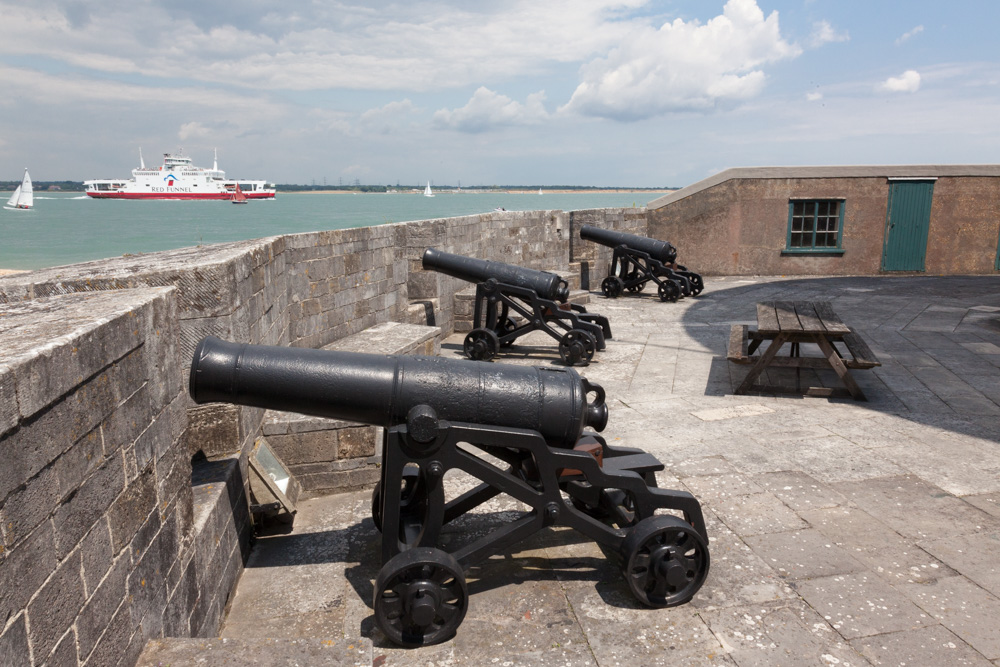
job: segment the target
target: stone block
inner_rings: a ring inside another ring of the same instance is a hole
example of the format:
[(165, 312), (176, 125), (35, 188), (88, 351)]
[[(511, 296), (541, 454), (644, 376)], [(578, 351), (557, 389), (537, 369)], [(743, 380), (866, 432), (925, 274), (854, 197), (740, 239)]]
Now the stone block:
[(239, 449), (240, 437), (240, 407), (227, 404), (210, 404), (202, 406), (191, 407), (187, 409), (188, 426), (184, 436), (188, 452), (192, 455), (202, 452), (205, 456), (210, 458), (231, 453)]
[(80, 557), (78, 553), (69, 557), (58, 567), (53, 575), (39, 590), (27, 608), (29, 635), (34, 654), (45, 657), (55, 647), (59, 639), (76, 617), (84, 603), (83, 583), (80, 570)]
[(18, 614), (56, 568), (56, 562), (52, 526), (46, 521), (16, 547), (3, 550), (3, 557), (0, 561), (0, 618), (9, 619)]
[(799, 582), (797, 589), (804, 599), (831, 624), (834, 629), (847, 639), (916, 629), (935, 624), (934, 620), (910, 601), (900, 592), (868, 572), (825, 577)]
[(316, 638), (243, 640), (211, 638), (199, 639), (153, 639), (148, 642), (138, 660), (135, 667), (157, 667), (168, 664), (178, 665), (199, 662), (210, 664), (249, 664), (285, 665), (298, 664), (319, 667), (345, 667), (349, 665), (368, 664), (372, 662), (372, 640), (360, 638), (320, 639)]
[(130, 644), (135, 628), (131, 622), (129, 605), (123, 603), (117, 610), (99, 640), (96, 646), (87, 659), (89, 664), (100, 665), (116, 665), (125, 660), (128, 654)]
[(61, 557), (69, 553), (82, 538), (102, 519), (114, 500), (125, 487), (125, 479), (124, 470), (120, 459), (110, 459), (95, 471), (93, 475), (82, 484), (75, 494), (70, 497), (57, 509), (53, 518), (53, 524), (55, 528), (57, 554)]
[(340, 431), (339, 436), (339, 443), (337, 454), (339, 459), (350, 459), (374, 456), (375, 452), (375, 428), (369, 426), (361, 427), (347, 428)]
[(0, 506), (0, 523), (3, 527), (4, 542), (12, 546), (24, 539), (43, 521), (47, 519), (58, 504), (61, 496), (58, 477), (53, 467), (48, 467), (30, 479), (6, 498)]
[(973, 667), (991, 667), (992, 663), (986, 660), (964, 642), (944, 627), (938, 625), (854, 640), (849, 643), (873, 665), (959, 665)]
[(9, 365), (0, 363), (0, 438), (4, 438), (5, 434), (17, 427), (20, 418), (17, 402), (15, 376)]
[(0, 664), (6, 665), (10, 667), (31, 667), (30, 655), (24, 614), (20, 614), (16, 620), (7, 627), (7, 629), (0, 633)]
[(124, 553), (115, 563), (109, 574), (91, 595), (81, 611), (76, 623), (76, 633), (81, 655), (87, 655), (91, 652), (113, 616), (128, 596), (127, 581), (128, 571), (131, 566), (131, 557)]
[(111, 536), (106, 519), (97, 523), (82, 541), (80, 549), (85, 590), (87, 596), (91, 596), (114, 562), (114, 554), (111, 548)]

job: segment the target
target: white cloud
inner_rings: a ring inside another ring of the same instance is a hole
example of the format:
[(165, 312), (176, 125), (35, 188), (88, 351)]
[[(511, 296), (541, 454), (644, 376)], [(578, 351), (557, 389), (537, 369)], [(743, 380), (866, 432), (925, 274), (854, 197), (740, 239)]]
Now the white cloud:
[(807, 101), (818, 101), (823, 99), (823, 94), (819, 92), (808, 92), (806, 96)]
[(819, 22), (814, 23), (814, 28), (809, 40), (809, 45), (815, 48), (827, 43), (850, 41), (850, 37), (847, 31), (837, 32), (828, 21), (824, 20)]
[(4, 18), (4, 39), (0, 41), (0, 53), (22, 57), (41, 56), (47, 60), (102, 72), (142, 74), (147, 77), (203, 81), (262, 90), (323, 90), (330, 89), (428, 91), (481, 84), (494, 79), (511, 79), (565, 63), (575, 63), (606, 51), (645, 19), (623, 17), (623, 13), (646, 4), (648, 0), (517, 0), (501, 3), (461, 3), (423, 2), (379, 8), (353, 0), (340, 3), (314, 3), (275, 11), (252, 2), (240, 12), (219, 12), (203, 5), (191, 6), (156, 2), (115, 4), (114, 11), (96, 11), (84, 16), (78, 2), (69, 7), (55, 0), (37, 0), (31, 6), (0, 0), (0, 13)]
[(911, 30), (905, 33), (895, 40), (895, 45), (898, 46), (907, 41), (911, 38), (924, 31), (924, 25), (919, 25)]
[(581, 67), (581, 81), (570, 101), (560, 110), (621, 120), (638, 120), (674, 111), (710, 109), (722, 102), (747, 99), (759, 94), (764, 85), (765, 75), (759, 66), (799, 55), (802, 50), (781, 38), (777, 12), (773, 12), (766, 18), (754, 0), (728, 0), (721, 15), (706, 22), (675, 20), (656, 29), (650, 26), (637, 28), (604, 58), (595, 60)]
[(400, 101), (393, 101), (381, 107), (367, 110), (360, 115), (359, 126), (367, 132), (377, 132), (383, 134), (390, 134), (399, 130), (408, 124), (407, 120), (416, 110), (411, 100), (405, 99)]
[(211, 129), (198, 122), (190, 122), (182, 125), (178, 133), (178, 138), (184, 141), (191, 139), (200, 139), (211, 136), (213, 132)]
[(465, 106), (454, 110), (443, 109), (434, 113), (433, 120), (437, 127), (457, 130), (472, 133), (482, 132), (500, 126), (528, 125), (537, 124), (547, 119), (549, 115), (545, 110), (544, 105), (545, 93), (540, 92), (529, 95), (523, 105), (504, 95), (499, 94), (484, 87), (479, 87)]
[(911, 93), (915, 92), (919, 89), (921, 82), (921, 76), (916, 70), (908, 70), (898, 77), (890, 77), (879, 85), (879, 89), (886, 92), (900, 92)]

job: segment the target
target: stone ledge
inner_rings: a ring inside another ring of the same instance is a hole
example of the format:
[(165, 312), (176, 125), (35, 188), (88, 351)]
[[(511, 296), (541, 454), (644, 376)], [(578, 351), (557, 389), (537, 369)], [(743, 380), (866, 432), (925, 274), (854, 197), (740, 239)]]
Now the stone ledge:
[[(377, 477), (377, 465), (380, 460), (380, 428), (348, 421), (267, 410), (262, 428), (269, 443), (301, 485), (304, 498), (370, 485)], [(391, 355), (413, 354), (434, 356), (440, 352), (441, 327), (395, 322), (386, 322), (331, 343), (322, 349), (333, 351), (375, 353)]]
[(155, 639), (148, 641), (135, 667), (161, 667), (165, 665), (200, 665), (206, 667), (241, 665), (257, 665), (273, 667), (288, 667), (304, 665), (319, 667), (336, 667), (372, 664), (372, 644), (370, 639), (360, 638), (353, 639), (332, 639), (310, 638), (288, 639), (187, 639), (177, 638)]
[(440, 327), (394, 322), (386, 322), (366, 329), (358, 333), (343, 338), (323, 347), (324, 350), (372, 353), (392, 355), (411, 354), (436, 355), (439, 351), (439, 340), (442, 332)]

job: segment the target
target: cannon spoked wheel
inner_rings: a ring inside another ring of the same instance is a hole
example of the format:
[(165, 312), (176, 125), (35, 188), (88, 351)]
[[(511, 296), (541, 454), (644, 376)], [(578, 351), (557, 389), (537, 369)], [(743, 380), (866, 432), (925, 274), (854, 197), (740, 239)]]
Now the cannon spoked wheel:
[[(427, 496), (425, 488), (421, 482), (420, 471), (410, 466), (402, 470), (402, 482), (399, 507), (401, 517), (410, 514), (425, 515), (427, 507)], [(373, 523), (378, 531), (382, 531), (381, 494), (381, 481), (376, 483), (372, 493), (371, 507)]]
[(631, 528), (621, 546), (621, 553), (624, 565), (623, 574), (634, 596), (644, 605), (655, 608), (669, 607), (683, 604), (691, 600), (707, 578), (709, 567), (709, 550), (705, 539), (686, 522), (674, 515), (658, 515), (643, 519)]
[(617, 276), (608, 276), (602, 281), (601, 290), (605, 297), (610, 298), (616, 298), (620, 296), (624, 289), (624, 282)]
[(473, 330), (465, 337), (463, 348), (466, 355), (471, 359), (481, 361), (488, 361), (497, 355), (500, 347), (499, 339), (497, 335), (494, 331), (484, 328), (478, 328)]
[(452, 637), (463, 620), (468, 608), (468, 591), (463, 571), (451, 554), (432, 547), (416, 547), (405, 551), (390, 559), (380, 570), (375, 583), (374, 604), (375, 621), (381, 631), (394, 643), (409, 648), (438, 644)]
[(626, 280), (630, 282), (626, 289), (633, 294), (642, 292), (647, 281), (635, 282), (632, 281), (638, 281), (639, 275), (637, 271), (633, 271), (626, 276)]
[(704, 287), (703, 279), (699, 275), (695, 274), (690, 278), (692, 295), (697, 296), (703, 291)]
[(676, 302), (680, 296), (681, 291), (679, 286), (674, 280), (666, 279), (658, 286), (658, 294), (661, 301), (665, 301)]
[(593, 357), (596, 350), (596, 340), (589, 332), (578, 329), (572, 329), (564, 334), (559, 342), (559, 352), (563, 362), (569, 365), (587, 365)]
[[(517, 328), (517, 324), (514, 319), (508, 316), (499, 323), (496, 332), (499, 338), (512, 332)], [(514, 338), (500, 343), (499, 342), (500, 347), (506, 348), (512, 346), (514, 342)]]

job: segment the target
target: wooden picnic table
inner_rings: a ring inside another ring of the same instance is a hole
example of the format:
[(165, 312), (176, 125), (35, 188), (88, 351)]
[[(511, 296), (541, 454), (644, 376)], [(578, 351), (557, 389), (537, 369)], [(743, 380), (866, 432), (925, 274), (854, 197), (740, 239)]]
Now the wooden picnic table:
[[(728, 358), (735, 363), (753, 364), (747, 376), (736, 390), (736, 395), (754, 392), (777, 393), (800, 393), (817, 396), (850, 396), (859, 400), (868, 400), (850, 373), (850, 369), (865, 369), (881, 365), (862, 338), (843, 323), (827, 301), (809, 302), (802, 301), (790, 302), (777, 301), (757, 303), (757, 329), (751, 331), (747, 325), (732, 325)], [(833, 369), (845, 387), (795, 387), (756, 383), (766, 369), (779, 367)], [(823, 356), (800, 356), (800, 343), (816, 343)], [(786, 342), (790, 347), (788, 357), (777, 355)], [(768, 345), (759, 356), (752, 356), (766, 340)], [(836, 344), (841, 342), (846, 348), (848, 355), (843, 355)]]

